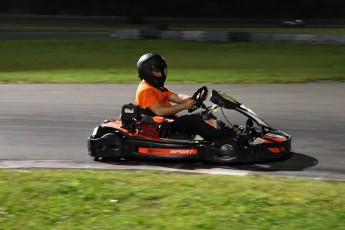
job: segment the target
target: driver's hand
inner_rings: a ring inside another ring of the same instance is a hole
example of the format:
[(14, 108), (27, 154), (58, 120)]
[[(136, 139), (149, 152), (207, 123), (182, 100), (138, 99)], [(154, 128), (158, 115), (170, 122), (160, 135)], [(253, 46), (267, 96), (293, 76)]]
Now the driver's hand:
[(185, 108), (185, 109), (189, 109), (193, 108), (196, 102), (195, 100), (191, 99), (186, 99), (183, 104), (184, 104)]
[(202, 96), (202, 100), (205, 101), (208, 97), (208, 92), (203, 92)]

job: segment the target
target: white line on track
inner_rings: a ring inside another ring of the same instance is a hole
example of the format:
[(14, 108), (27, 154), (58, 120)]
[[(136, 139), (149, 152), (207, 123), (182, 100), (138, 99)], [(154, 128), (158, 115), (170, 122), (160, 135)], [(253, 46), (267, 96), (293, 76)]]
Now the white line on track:
[(221, 175), (242, 176), (252, 175), (273, 176), (289, 178), (301, 178), (317, 180), (327, 180), (345, 182), (345, 175), (336, 173), (308, 171), (300, 172), (288, 172), (284, 171), (272, 172), (257, 172), (245, 170), (226, 169), (222, 168), (213, 167), (205, 169), (206, 168), (196, 168), (188, 169), (176, 167), (168, 167), (152, 165), (127, 165), (114, 163), (90, 162), (61, 161), (57, 160), (2, 160), (0, 163), (0, 168), (15, 169), (46, 169), (44, 168), (53, 169), (74, 169), (109, 170), (153, 170), (186, 173)]

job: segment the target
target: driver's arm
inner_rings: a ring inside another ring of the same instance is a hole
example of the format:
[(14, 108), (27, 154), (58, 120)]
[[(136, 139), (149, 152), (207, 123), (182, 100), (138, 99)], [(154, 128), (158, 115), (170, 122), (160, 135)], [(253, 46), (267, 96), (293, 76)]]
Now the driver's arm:
[(177, 104), (181, 104), (184, 103), (185, 100), (190, 99), (192, 98), (188, 95), (184, 94), (174, 94), (176, 93), (172, 94), (169, 98), (169, 101)]
[(195, 101), (191, 99), (184, 99), (182, 103), (171, 106), (164, 106), (159, 103), (154, 104), (148, 107), (150, 110), (158, 116), (167, 116), (175, 114), (185, 109), (189, 109), (191, 108), (195, 105)]

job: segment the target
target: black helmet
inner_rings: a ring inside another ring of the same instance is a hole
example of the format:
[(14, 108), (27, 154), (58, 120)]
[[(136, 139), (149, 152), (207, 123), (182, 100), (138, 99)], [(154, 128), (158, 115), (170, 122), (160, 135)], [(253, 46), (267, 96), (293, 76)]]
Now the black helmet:
[[(142, 55), (139, 59), (137, 63), (138, 73), (140, 80), (145, 79), (145, 81), (156, 88), (163, 87), (167, 76), (167, 65), (163, 57), (157, 54), (149, 53)], [(155, 77), (152, 72), (154, 70), (160, 70), (163, 76), (159, 77)]]

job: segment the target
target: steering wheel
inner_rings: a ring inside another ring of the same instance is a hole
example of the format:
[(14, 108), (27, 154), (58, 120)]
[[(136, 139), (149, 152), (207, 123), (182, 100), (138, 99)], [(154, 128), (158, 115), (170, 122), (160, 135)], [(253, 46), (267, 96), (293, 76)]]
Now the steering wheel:
[(192, 99), (196, 101), (195, 106), (190, 109), (188, 109), (189, 114), (190, 113), (198, 109), (204, 105), (203, 101), (205, 100), (208, 94), (208, 90), (206, 86), (204, 86), (200, 88), (193, 94)]

